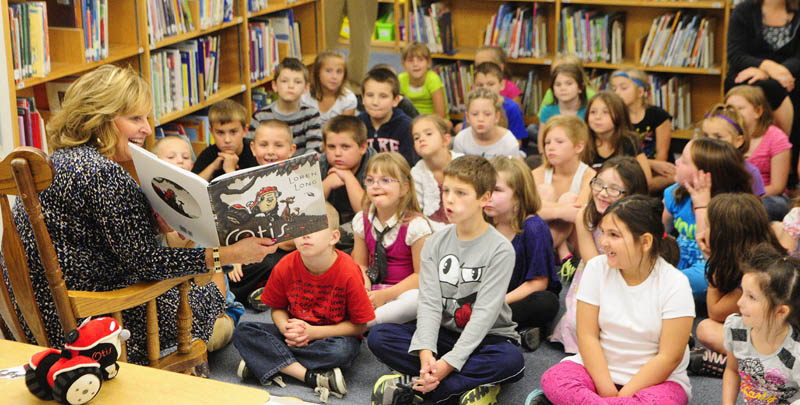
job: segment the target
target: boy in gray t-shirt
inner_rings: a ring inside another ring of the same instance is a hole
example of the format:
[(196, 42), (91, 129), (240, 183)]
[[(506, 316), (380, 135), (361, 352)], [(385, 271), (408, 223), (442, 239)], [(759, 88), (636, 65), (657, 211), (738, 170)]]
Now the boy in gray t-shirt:
[(377, 358), (401, 374), (385, 375), (376, 382), (373, 392), (372, 404), (417, 403), (422, 397), (437, 402), (460, 396), (462, 403), (470, 398), (494, 398), (499, 392), (499, 384), (515, 382), (523, 376), (524, 361), (518, 346), (518, 336), (505, 295), (514, 267), (515, 253), (509, 241), (484, 220), (482, 212), (491, 199), (491, 192), (495, 186), (497, 173), (485, 158), (477, 156), (463, 156), (449, 163), (444, 172), (442, 203), (451, 225), (431, 236), (422, 248), (419, 287), (418, 319), (416, 325), (383, 324), (373, 327), (368, 337), (368, 346)]

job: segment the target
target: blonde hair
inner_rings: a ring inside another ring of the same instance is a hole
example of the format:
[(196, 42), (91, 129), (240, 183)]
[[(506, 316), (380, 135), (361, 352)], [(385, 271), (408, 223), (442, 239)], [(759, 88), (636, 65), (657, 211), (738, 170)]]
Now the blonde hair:
[[(498, 156), (490, 159), (490, 162), (497, 172), (504, 175), (506, 183), (512, 191), (515, 205), (511, 225), (512, 230), (516, 233), (520, 233), (523, 229), (525, 221), (530, 215), (535, 215), (541, 207), (542, 203), (539, 195), (530, 169), (526, 162), (518, 157), (504, 157)], [(495, 225), (494, 221), (489, 222)]]
[(569, 64), (576, 65), (583, 69), (582, 61), (577, 55), (570, 53), (563, 53), (557, 55), (552, 62), (550, 70), (551, 75), (559, 65), (564, 64)]
[(416, 56), (423, 58), (430, 62), (432, 59), (431, 53), (429, 49), (425, 44), (418, 42), (414, 42), (409, 45), (403, 49), (401, 59), (404, 63), (408, 58)]
[(735, 107), (728, 105), (719, 103), (711, 107), (711, 108), (705, 116), (704, 121), (716, 118), (722, 119), (728, 125), (738, 134), (742, 136), (743, 140), (742, 144), (737, 149), (743, 157), (748, 152), (750, 144), (750, 135), (744, 123), (743, 117)]
[(46, 128), (51, 149), (56, 150), (61, 148), (86, 144), (96, 147), (101, 154), (107, 157), (112, 157), (118, 140), (119, 132), (114, 120), (117, 116), (142, 112), (146, 116), (152, 108), (152, 99), (150, 87), (132, 67), (120, 67), (113, 65), (103, 65), (85, 74), (69, 86), (62, 102), (62, 108), (51, 117)]
[(291, 129), (288, 124), (282, 121), (275, 119), (268, 119), (270, 120), (261, 121), (256, 128), (255, 133), (252, 139), (254, 143), (258, 137), (259, 129), (264, 128), (271, 128), (279, 130), (285, 132), (288, 141), (291, 145), (293, 142), (293, 133)]
[[(550, 132), (555, 128), (562, 128), (567, 136), (574, 145), (583, 142), (584, 147), (579, 156), (579, 160), (591, 166), (593, 153), (592, 144), (590, 140), (588, 125), (576, 115), (556, 115), (547, 120), (542, 129), (542, 135), (541, 137), (542, 147), (544, 147), (545, 141)], [(545, 168), (551, 168), (552, 166), (547, 157), (546, 153), (542, 153), (542, 163)]]
[(754, 133), (749, 135), (751, 139), (761, 137), (774, 122), (773, 110), (767, 100), (762, 88), (757, 86), (745, 85), (739, 85), (730, 89), (725, 96), (724, 101), (726, 104), (731, 96), (739, 96), (743, 98), (755, 108), (761, 108), (761, 115), (757, 121)]
[[(365, 172), (368, 176), (371, 173), (379, 173), (397, 180), (401, 185), (406, 184), (409, 190), (405, 194), (401, 195), (396, 216), (400, 220), (404, 222), (409, 221), (422, 213), (417, 200), (415, 189), (411, 176), (410, 167), (406, 159), (402, 155), (397, 152), (381, 152), (372, 157), (367, 164)], [(362, 201), (363, 213), (368, 214), (372, 204), (367, 193), (365, 193)]]
[(472, 102), (476, 100), (483, 99), (491, 101), (496, 111), (501, 113), (501, 117), (496, 126), (507, 128), (507, 120), (504, 109), (502, 106), (504, 100), (503, 97), (486, 88), (474, 88), (468, 95), (465, 103), (467, 111), (468, 111)]
[(619, 69), (612, 72), (611, 79), (615, 77), (622, 77), (630, 81), (644, 90), (641, 101), (643, 106), (648, 106), (648, 98), (647, 98), (651, 88), (648, 76), (643, 71), (636, 69)]
[(435, 114), (427, 114), (423, 115), (419, 115), (412, 120), (410, 127), (413, 133), (413, 129), (420, 121), (426, 120), (432, 122), (434, 126), (440, 133), (443, 137), (449, 133), (447, 122), (439, 116)]
[(476, 51), (476, 55), (483, 51), (487, 51), (490, 53), (494, 63), (501, 67), (502, 76), (501, 79), (507, 78), (508, 75), (506, 71), (507, 60), (507, 56), (504, 50), (496, 46), (485, 45), (480, 47)]
[(340, 220), (338, 212), (333, 205), (328, 202), (325, 202), (326, 214), (328, 222), (328, 228), (332, 231), (338, 230)]
[[(171, 141), (179, 141), (188, 146), (191, 153), (194, 154), (193, 149), (191, 142), (184, 138), (180, 136), (174, 135), (168, 135), (156, 140), (152, 147), (149, 149), (152, 153), (158, 156), (161, 153), (160, 149), (165, 144)], [(193, 156), (192, 160), (194, 160), (194, 156)]]
[(311, 69), (311, 85), (309, 89), (309, 94), (316, 100), (321, 101), (323, 96), (323, 89), (319, 77), (322, 67), (327, 60), (336, 58), (340, 59), (345, 66), (342, 83), (337, 90), (336, 95), (337, 99), (344, 95), (345, 84), (348, 78), (345, 55), (336, 50), (324, 50), (317, 55)]
[(236, 122), (240, 123), (243, 129), (247, 131), (249, 118), (245, 107), (241, 104), (230, 99), (226, 99), (213, 104), (209, 109), (208, 114), (209, 121), (212, 129), (215, 124), (222, 125), (232, 122)]

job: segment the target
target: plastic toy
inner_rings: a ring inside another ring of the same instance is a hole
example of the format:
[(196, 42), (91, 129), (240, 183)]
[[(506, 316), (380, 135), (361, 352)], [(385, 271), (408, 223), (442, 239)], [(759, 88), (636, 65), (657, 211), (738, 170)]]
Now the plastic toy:
[(56, 400), (63, 404), (78, 405), (87, 403), (99, 393), (103, 381), (116, 377), (119, 367), (117, 361), (121, 352), (121, 342), (128, 339), (130, 335), (129, 331), (122, 328), (113, 318), (102, 317), (93, 319), (86, 319), (78, 328), (67, 333), (64, 350), (50, 349), (34, 354), (26, 367), (26, 384), (30, 392), (42, 400)]

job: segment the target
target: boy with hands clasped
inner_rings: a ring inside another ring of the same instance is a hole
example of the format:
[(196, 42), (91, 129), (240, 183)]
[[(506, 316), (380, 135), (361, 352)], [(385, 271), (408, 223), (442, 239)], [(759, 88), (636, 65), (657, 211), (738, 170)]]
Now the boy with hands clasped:
[(265, 385), (273, 381), (280, 385), (284, 385), (279, 373), (293, 377), (314, 389), (324, 403), (331, 394), (340, 398), (347, 392), (341, 368), (349, 367), (359, 352), (361, 335), (366, 327), (366, 323), (375, 317), (374, 313), (365, 289), (361, 270), (349, 255), (333, 248), (339, 238), (338, 215), (330, 204), (326, 204), (328, 228), (294, 239), (297, 250), (284, 257), (273, 270), (261, 296), (262, 302), (272, 308), (271, 314), (274, 324), (255, 322), (242, 322), (234, 333), (233, 341), (242, 358), (237, 373), (242, 378), (253, 376)]
[(490, 201), (497, 177), (496, 170), (484, 157), (464, 156), (450, 162), (444, 172), (442, 203), (451, 224), (430, 237), (422, 248), (417, 324), (383, 324), (372, 327), (368, 339), (369, 348), (379, 360), (403, 374), (384, 375), (375, 383), (371, 404), (419, 404), (425, 398), (441, 403), (458, 398), (460, 404), (495, 403), (500, 384), (515, 382), (523, 376), (524, 360), (518, 347), (519, 337), (511, 317), (511, 310), (504, 298), (514, 267), (515, 253), (509, 241), (483, 219), (483, 209)]

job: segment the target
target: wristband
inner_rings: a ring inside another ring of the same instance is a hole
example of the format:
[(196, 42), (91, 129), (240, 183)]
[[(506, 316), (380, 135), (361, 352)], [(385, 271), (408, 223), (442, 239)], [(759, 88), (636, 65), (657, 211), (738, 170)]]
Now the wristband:
[(212, 254), (214, 266), (214, 271), (215, 273), (219, 273), (223, 271), (222, 269), (219, 252), (219, 247), (213, 247), (212, 250)]

